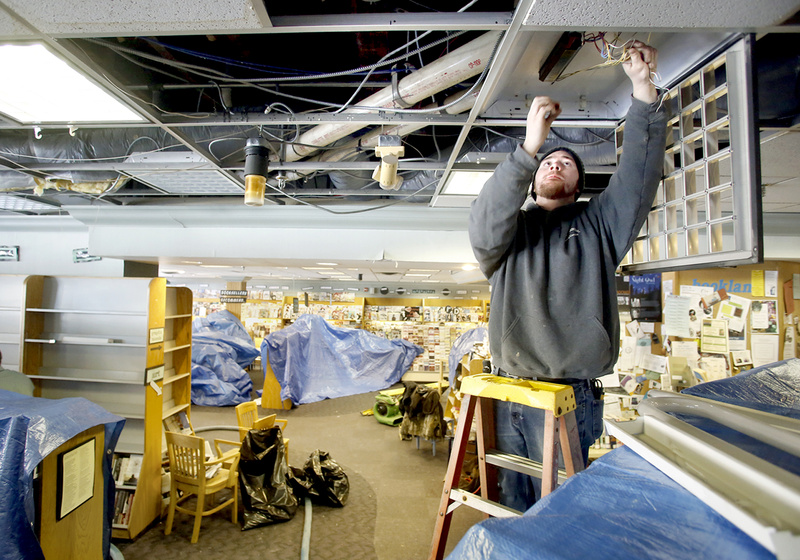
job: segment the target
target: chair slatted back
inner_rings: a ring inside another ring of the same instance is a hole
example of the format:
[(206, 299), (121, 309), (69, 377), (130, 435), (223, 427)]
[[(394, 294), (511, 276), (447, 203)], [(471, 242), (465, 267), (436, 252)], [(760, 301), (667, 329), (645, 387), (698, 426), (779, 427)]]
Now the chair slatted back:
[(164, 432), (167, 442), (171, 476), (177, 481), (202, 486), (205, 480), (205, 443), (203, 438), (171, 432)]
[(252, 401), (246, 402), (236, 406), (237, 423), (239, 427), (240, 440), (243, 440), (246, 434), (254, 425), (258, 420), (258, 415), (257, 404)]

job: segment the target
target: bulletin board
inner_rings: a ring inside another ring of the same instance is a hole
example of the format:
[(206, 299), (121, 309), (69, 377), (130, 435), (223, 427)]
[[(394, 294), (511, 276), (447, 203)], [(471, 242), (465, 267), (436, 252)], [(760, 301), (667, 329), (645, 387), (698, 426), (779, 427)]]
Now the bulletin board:
[[(792, 285), (796, 275), (800, 275), (800, 264), (787, 262), (767, 261), (762, 264), (725, 268), (680, 271), (674, 274), (673, 295), (680, 295), (688, 289), (692, 295), (692, 305), (688, 312), (692, 316), (696, 315), (707, 326), (708, 344), (704, 349), (702, 326), (697, 337), (670, 336), (670, 340), (682, 341), (700, 338), (700, 355), (715, 355), (722, 346), (719, 338), (714, 338), (718, 333), (720, 324), (727, 325), (727, 351), (719, 355), (724, 356), (728, 375), (746, 369), (785, 359), (784, 351), (791, 349), (786, 344), (786, 331), (788, 326), (792, 331), (796, 321), (795, 300)], [(697, 290), (705, 290), (702, 295)]]

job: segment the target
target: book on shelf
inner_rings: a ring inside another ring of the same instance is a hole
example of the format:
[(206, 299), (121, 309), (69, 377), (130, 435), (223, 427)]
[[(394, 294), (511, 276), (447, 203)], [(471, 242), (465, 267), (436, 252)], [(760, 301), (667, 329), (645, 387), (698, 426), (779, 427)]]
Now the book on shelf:
[(134, 492), (125, 490), (120, 490), (116, 492), (114, 510), (113, 524), (118, 525), (129, 525), (130, 513), (134, 496)]
[(122, 479), (125, 486), (137, 486), (141, 469), (143, 456), (141, 455), (131, 455), (128, 460)]
[(117, 485), (132, 486), (136, 486), (139, 478), (143, 456), (138, 454), (133, 454), (129, 455), (115, 455), (112, 467), (112, 475)]
[(191, 435), (193, 431), (185, 410), (181, 410), (164, 418), (163, 421), (164, 429), (167, 431)]

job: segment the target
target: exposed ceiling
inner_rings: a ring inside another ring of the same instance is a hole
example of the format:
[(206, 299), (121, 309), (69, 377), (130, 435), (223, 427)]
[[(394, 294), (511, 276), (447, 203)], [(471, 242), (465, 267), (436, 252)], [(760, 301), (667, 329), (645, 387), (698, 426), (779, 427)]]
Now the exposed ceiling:
[[(713, 1), (659, 3), (633, 0), (591, 4), (581, 0), (438, 0), (434, 2), (407, 0), (201, 0), (178, 2), (143, 0), (121, 4), (89, 0), (0, 0), (0, 42), (41, 42), (144, 118), (141, 122), (70, 123), (58, 122), (21, 123), (0, 114), (0, 217), (68, 215), (86, 224), (124, 220), (146, 223), (166, 213), (175, 221), (203, 212), (203, 220), (223, 227), (254, 219), (252, 213), (242, 218), (246, 140), (262, 137), (270, 153), (266, 203), (261, 217), (292, 216), (294, 228), (338, 217), (348, 227), (375, 208), (390, 206), (397, 211), (383, 227), (402, 232), (414, 210), (429, 221), (463, 216), (472, 196), (448, 196), (443, 187), (454, 171), (485, 169), (522, 137), (528, 100), (540, 94), (560, 100), (564, 109), (550, 142), (570, 142), (582, 154), (590, 174), (589, 193), (601, 190), (615, 162), (612, 128), (629, 105), (629, 90), (620, 66), (582, 72), (553, 83), (539, 80), (539, 71), (565, 31), (580, 33), (582, 46), (563, 73), (567, 74), (602, 63), (599, 37), (618, 45), (635, 36), (659, 48), (659, 85), (666, 86), (739, 33), (756, 32), (761, 120), (763, 207), (766, 213), (800, 213), (800, 144), (797, 133), (799, 48), (794, 25), (800, 2), (787, 0), (766, 3)], [(160, 262), (162, 269), (204, 274), (195, 262), (245, 267), (249, 276), (313, 277), (330, 271), (303, 272), (321, 259), (279, 256), (197, 258), (188, 246), (184, 255), (142, 254), (135, 257)], [(460, 264), (392, 259), (371, 247), (334, 267), (351, 277), (399, 273), (422, 274), (440, 282), (452, 279)], [(404, 150), (398, 168), (404, 180), (398, 191), (382, 189), (370, 176), (378, 163), (373, 146), (380, 133), (401, 134)], [(59, 88), (42, 75), (40, 88)], [(290, 275), (279, 265), (294, 266)]]

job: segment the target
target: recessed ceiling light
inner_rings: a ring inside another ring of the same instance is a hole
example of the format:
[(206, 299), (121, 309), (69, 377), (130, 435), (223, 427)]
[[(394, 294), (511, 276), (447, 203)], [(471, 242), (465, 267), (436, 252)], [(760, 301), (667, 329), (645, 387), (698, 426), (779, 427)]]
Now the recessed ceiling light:
[(414, 273), (406, 273), (405, 276), (408, 277), (423, 277), (425, 278), (430, 277), (430, 274)]
[(229, 265), (200, 265), (201, 268), (231, 268), (231, 266)]
[[(112, 96), (41, 44), (31, 43), (22, 45), (7, 44), (0, 47), (0, 64), (2, 68), (4, 86), (0, 92), (0, 111), (23, 123), (63, 122), (68, 123), (93, 122), (131, 122), (145, 120), (141, 116)], [(46, 77), (47, 85), (43, 85), (42, 77)]]
[(320, 271), (318, 270), (328, 271), (333, 270), (332, 268), (328, 267), (302, 267), (303, 270), (313, 270)]
[(328, 267), (338, 266), (338, 263), (326, 262), (318, 262), (317, 265), (322, 266), (330, 266)]
[(201, 265), (203, 264), (202, 261), (181, 261), (182, 264), (186, 264)]
[(422, 280), (419, 282), (424, 283), (440, 283), (440, 281), (438, 280), (433, 280), (430, 279), (426, 280)]
[(439, 271), (435, 269), (417, 269), (413, 268), (408, 270), (410, 271), (408, 272), (427, 272), (434, 273)]
[(12, 211), (25, 212), (41, 212), (52, 211), (58, 209), (57, 205), (42, 202), (12, 195), (0, 195), (0, 209)]
[(185, 274), (185, 271), (181, 270), (163, 270), (162, 269), (161, 274), (166, 275), (178, 275)]
[(467, 271), (475, 270), (477, 267), (474, 265), (470, 264), (466, 264), (461, 267), (462, 270)]

